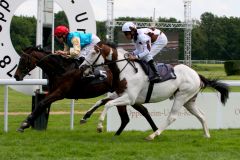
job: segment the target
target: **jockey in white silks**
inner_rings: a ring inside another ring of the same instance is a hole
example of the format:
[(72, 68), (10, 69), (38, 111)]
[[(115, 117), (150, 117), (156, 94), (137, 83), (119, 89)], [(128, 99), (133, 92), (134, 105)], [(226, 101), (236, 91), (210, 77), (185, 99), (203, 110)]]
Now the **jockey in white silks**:
[(154, 57), (167, 45), (168, 41), (168, 40), (165, 34), (160, 30), (155, 28), (151, 28), (150, 31), (151, 32), (155, 35), (157, 35), (157, 39), (154, 41), (152, 41), (152, 44), (150, 54), (152, 54), (153, 58)]
[(159, 76), (154, 64), (153, 57), (161, 51), (164, 46), (166, 46), (167, 42), (168, 42), (167, 38), (164, 33), (163, 33), (159, 30), (154, 30), (149, 28), (145, 28), (137, 29), (134, 23), (130, 22), (126, 22), (122, 27), (122, 30), (128, 40), (134, 40), (135, 46), (136, 49), (132, 52), (134, 56), (130, 56), (129, 58), (130, 60), (134, 60), (139, 59), (147, 62), (154, 73), (154, 77), (153, 77), (149, 80), (152, 82), (159, 82), (161, 77)]
[(65, 26), (61, 25), (55, 28), (54, 34), (56, 38), (60, 44), (64, 44), (64, 48), (63, 52), (62, 50), (55, 51), (55, 54), (58, 54), (63, 56), (69, 58), (79, 59), (81, 64), (83, 62), (86, 56), (89, 52), (91, 50), (93, 50), (95, 44), (96, 45), (100, 41), (99, 37), (94, 34), (90, 33), (76, 32), (69, 32), (69, 29)]

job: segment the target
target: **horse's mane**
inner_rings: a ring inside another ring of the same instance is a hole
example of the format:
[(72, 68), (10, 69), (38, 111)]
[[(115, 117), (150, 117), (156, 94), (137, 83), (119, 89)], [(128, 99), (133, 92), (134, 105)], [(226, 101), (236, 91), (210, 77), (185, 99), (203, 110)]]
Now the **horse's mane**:
[(105, 42), (101, 41), (100, 43), (99, 41), (99, 44), (103, 44), (108, 46), (114, 49), (118, 49), (116, 48), (118, 47), (116, 43), (112, 42), (107, 41), (109, 42)]
[(112, 48), (117, 50), (118, 53), (121, 53), (124, 54), (129, 52), (127, 51), (123, 48), (122, 47), (118, 47), (118, 45), (116, 43), (112, 42), (102, 42), (102, 41), (98, 43), (106, 45)]
[(22, 50), (24, 52), (31, 50), (42, 52), (46, 53), (47, 54), (51, 54), (53, 53), (46, 48), (42, 48), (41, 45), (37, 45), (39, 46), (29, 46)]

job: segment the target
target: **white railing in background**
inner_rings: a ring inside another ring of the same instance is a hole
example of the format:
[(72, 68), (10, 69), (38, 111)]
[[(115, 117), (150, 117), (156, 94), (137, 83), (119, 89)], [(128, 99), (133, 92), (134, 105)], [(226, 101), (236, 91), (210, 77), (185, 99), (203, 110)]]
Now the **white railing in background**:
[[(219, 60), (192, 60), (190, 61), (194, 64), (224, 64), (225, 61)], [(184, 62), (184, 60), (178, 60), (178, 62), (183, 64)]]
[[(201, 107), (201, 109), (205, 114), (207, 121), (209, 129), (222, 129), (235, 128), (240, 129), (240, 108), (239, 103), (240, 91), (238, 92), (230, 92), (228, 101), (225, 105), (221, 104), (220, 99), (221, 95), (217, 92), (201, 92), (196, 100), (196, 104), (194, 105)], [(202, 128), (201, 124), (197, 121), (196, 117), (187, 111), (185, 107), (182, 107), (178, 112), (177, 117), (178, 120), (166, 129), (180, 130), (189, 129), (200, 129)], [(169, 115), (173, 101), (168, 99), (158, 103), (152, 103), (144, 104), (152, 118), (154, 122), (162, 122), (166, 120)], [(136, 131), (142, 131), (151, 130), (150, 126), (142, 115), (131, 107), (127, 106), (127, 111), (129, 116), (130, 122), (124, 130), (129, 131), (135, 130)], [(121, 119), (119, 118), (118, 113), (116, 107), (113, 107), (108, 110), (107, 117), (107, 131), (110, 132), (117, 131), (117, 130), (121, 123)], [(231, 80), (227, 81), (220, 81), (232, 86), (240, 86), (240, 80), (237, 81)]]
[[(47, 85), (48, 82), (47, 79), (25, 79), (22, 81), (17, 81), (14, 79), (0, 79), (0, 85), (4, 85), (4, 131), (7, 132), (8, 132), (8, 85)], [(72, 100), (71, 103), (70, 120), (70, 129), (73, 129), (74, 115), (74, 100)]]

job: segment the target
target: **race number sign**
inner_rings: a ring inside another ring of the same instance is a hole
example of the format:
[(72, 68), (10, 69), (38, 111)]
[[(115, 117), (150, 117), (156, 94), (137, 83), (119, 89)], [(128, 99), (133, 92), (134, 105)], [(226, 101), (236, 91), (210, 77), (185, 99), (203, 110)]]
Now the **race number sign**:
[[(20, 5), (27, 0), (0, 0), (0, 79), (12, 79), (18, 65), (19, 60), (19, 56), (16, 52), (11, 41), (10, 32), (10, 26), (12, 18), (16, 10)], [(70, 31), (80, 31), (87, 32), (96, 33), (96, 24), (94, 14), (91, 6), (89, 0), (54, 0), (62, 8), (66, 15), (69, 23)], [(14, 89), (27, 94), (32, 95), (37, 87), (38, 86), (10, 86)], [(34, 69), (29, 75), (24, 78), (39, 78), (38, 74)], [(32, 6), (26, 6), (26, 8)]]

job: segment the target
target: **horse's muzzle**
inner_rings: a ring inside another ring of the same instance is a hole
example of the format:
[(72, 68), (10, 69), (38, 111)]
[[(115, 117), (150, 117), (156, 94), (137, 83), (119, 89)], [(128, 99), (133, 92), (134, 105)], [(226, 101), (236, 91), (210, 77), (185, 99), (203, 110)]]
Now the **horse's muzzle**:
[(21, 76), (15, 75), (14, 75), (14, 77), (16, 80), (17, 81), (22, 81), (24, 79), (19, 77)]

